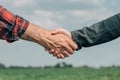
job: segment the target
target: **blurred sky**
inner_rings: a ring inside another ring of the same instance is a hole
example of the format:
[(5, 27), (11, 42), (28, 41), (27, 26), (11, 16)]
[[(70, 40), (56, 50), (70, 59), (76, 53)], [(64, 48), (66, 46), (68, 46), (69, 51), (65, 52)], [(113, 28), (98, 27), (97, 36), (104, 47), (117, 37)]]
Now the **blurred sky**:
[[(116, 14), (120, 12), (120, 0), (0, 0), (0, 5), (1, 5), (10, 11), (23, 17), (29, 21), (33, 23), (41, 26), (47, 29), (53, 29), (57, 28), (62, 27), (70, 31), (83, 28), (84, 26), (88, 26), (107, 18)], [(101, 45), (100, 45), (87, 48), (83, 48), (79, 51), (75, 52), (74, 55), (73, 55), (68, 58), (61, 60), (59, 60), (55, 58), (51, 55), (44, 51), (44, 48), (34, 43), (20, 40), (11, 44), (9, 44), (5, 41), (0, 40), (0, 62), (6, 65), (7, 66), (15, 65), (22, 66), (38, 66), (53, 65), (59, 62), (64, 62), (72, 64), (75, 66), (89, 65), (90, 66), (96, 67), (103, 66), (116, 65), (120, 65), (120, 40), (119, 38), (115, 40)]]

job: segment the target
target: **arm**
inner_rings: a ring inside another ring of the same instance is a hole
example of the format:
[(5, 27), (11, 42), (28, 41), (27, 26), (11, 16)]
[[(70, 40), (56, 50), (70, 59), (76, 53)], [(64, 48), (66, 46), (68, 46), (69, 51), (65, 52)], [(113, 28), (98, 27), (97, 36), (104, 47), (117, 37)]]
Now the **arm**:
[(19, 40), (20, 38), (24, 33), (28, 27), (29, 23), (28, 21), (17, 15), (15, 15), (7, 10), (1, 6), (0, 7), (0, 39), (1, 39), (5, 40), (11, 43), (12, 42)]
[(5, 9), (1, 6), (0, 7), (0, 39), (7, 40), (9, 42), (13, 42), (18, 40), (21, 39), (34, 42), (39, 44), (44, 47), (48, 49), (48, 50), (52, 48), (54, 49), (59, 53), (61, 53), (65, 55), (68, 54), (72, 54), (73, 52), (76, 48), (76, 46), (74, 42), (65, 36), (60, 34), (53, 36), (49, 33), (51, 32), (43, 28), (33, 24), (29, 22), (23, 18), (19, 16), (13, 14), (7, 10)]
[(72, 32), (71, 33), (74, 40), (77, 44), (78, 46), (78, 50), (82, 48), (83, 47), (88, 47), (104, 43), (115, 39), (120, 36), (120, 13), (116, 15), (102, 21), (92, 25), (93, 26), (87, 27), (82, 28), (84, 29), (74, 31)]
[[(52, 32), (53, 35), (58, 34), (63, 34), (73, 39), (76, 44), (78, 45), (78, 49), (77, 50), (81, 49), (83, 47), (88, 47), (104, 43), (115, 39), (120, 36), (120, 13), (114, 16), (109, 18), (97, 23), (92, 25), (93, 26), (85, 27), (83, 29), (72, 31), (71, 33), (68, 31), (64, 29), (57, 29)], [(51, 51), (51, 53), (54, 53), (54, 51)]]
[(70, 39), (67, 37), (61, 34), (56, 35), (52, 36), (54, 35), (51, 35), (50, 31), (47, 30), (41, 27), (39, 27), (35, 25), (30, 23), (27, 30), (26, 31), (21, 37), (21, 39), (34, 42), (39, 44), (49, 50), (52, 48), (57, 49), (55, 50), (61, 51), (59, 49), (63, 48), (70, 54), (74, 53), (73, 52), (73, 50), (75, 50), (77, 45)]

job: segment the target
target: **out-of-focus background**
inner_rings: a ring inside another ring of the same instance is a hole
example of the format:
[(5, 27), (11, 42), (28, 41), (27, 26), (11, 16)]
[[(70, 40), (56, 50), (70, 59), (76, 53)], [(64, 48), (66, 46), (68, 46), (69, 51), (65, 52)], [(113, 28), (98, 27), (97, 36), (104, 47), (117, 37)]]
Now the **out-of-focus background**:
[[(36, 24), (47, 29), (55, 29), (61, 27), (66, 29), (70, 31), (83, 28), (84, 26), (88, 26), (107, 18), (114, 15), (119, 13), (120, 11), (120, 0), (0, 0), (0, 5), (1, 5), (10, 11), (23, 17), (32, 23)], [(35, 67), (40, 66), (53, 65), (57, 63), (64, 62), (70, 64), (71, 64), (76, 67), (79, 66), (87, 65), (93, 67), (107, 66), (116, 65), (120, 65), (120, 40), (119, 38), (115, 40), (104, 44), (92, 47), (87, 48), (83, 48), (80, 50), (76, 52), (71, 56), (68, 58), (61, 60), (59, 60), (55, 58), (51, 55), (44, 51), (44, 48), (34, 43), (20, 40), (11, 44), (9, 44), (5, 41), (0, 40), (0, 63), (2, 63), (9, 67), (10, 66), (33, 66)]]

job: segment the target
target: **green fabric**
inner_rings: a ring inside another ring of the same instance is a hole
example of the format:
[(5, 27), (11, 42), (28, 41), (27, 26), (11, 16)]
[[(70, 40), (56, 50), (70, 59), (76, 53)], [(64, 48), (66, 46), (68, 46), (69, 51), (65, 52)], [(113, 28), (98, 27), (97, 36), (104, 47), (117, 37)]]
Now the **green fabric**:
[(120, 13), (116, 15), (102, 21), (92, 25), (92, 26), (82, 28), (84, 29), (76, 30), (71, 32), (73, 39), (77, 44), (78, 45), (78, 49), (77, 50), (81, 49), (83, 47), (88, 47), (104, 43), (115, 39), (119, 37), (120, 35)]

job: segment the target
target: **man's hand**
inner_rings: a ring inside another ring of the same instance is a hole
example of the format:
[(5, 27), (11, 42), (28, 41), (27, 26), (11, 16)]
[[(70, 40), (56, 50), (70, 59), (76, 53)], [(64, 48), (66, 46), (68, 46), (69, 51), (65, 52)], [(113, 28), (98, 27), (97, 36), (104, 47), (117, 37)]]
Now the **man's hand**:
[(59, 28), (54, 30), (50, 33), (53, 35), (60, 34), (62, 34), (72, 39), (72, 36), (70, 32), (62, 28)]
[(66, 36), (62, 34), (51, 35), (50, 31), (47, 30), (32, 24), (29, 24), (28, 28), (24, 34), (23, 34), (21, 38), (25, 40), (26, 40), (38, 43), (39, 44), (48, 50), (54, 49), (56, 54), (52, 54), (58, 58), (64, 58), (64, 56), (70, 56), (68, 55), (73, 54), (74, 50), (78, 47), (77, 46), (71, 39)]
[[(60, 29), (56, 29), (52, 31), (51, 32), (52, 35), (63, 34), (64, 35), (72, 40), (72, 36), (70, 32), (62, 28), (58, 28)], [(54, 49), (50, 49), (52, 50), (48, 50), (50, 54), (56, 54), (56, 57), (60, 56), (60, 55), (65, 57), (69, 57), (67, 56), (72, 54), (64, 55), (60, 54), (59, 55), (55, 49)], [(76, 44), (76, 48), (77, 50), (77, 46)]]

